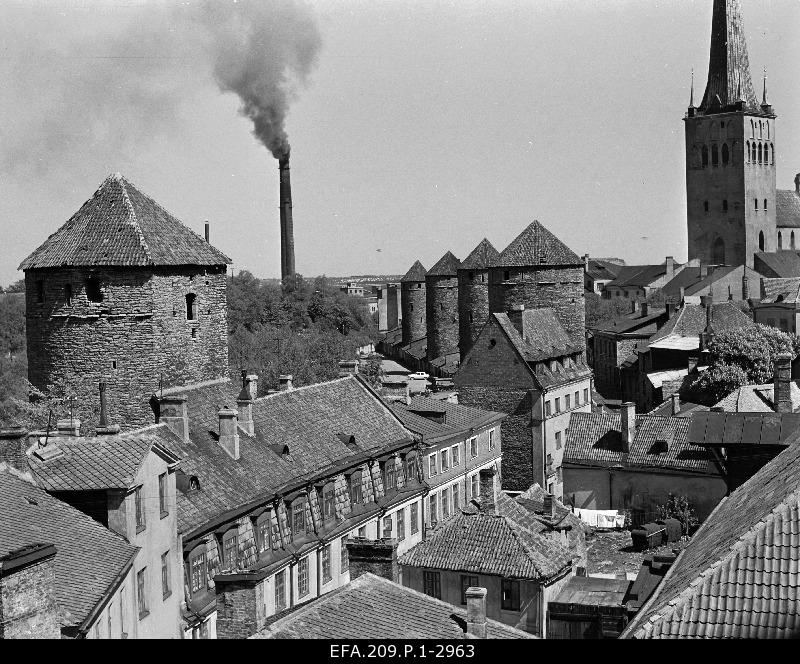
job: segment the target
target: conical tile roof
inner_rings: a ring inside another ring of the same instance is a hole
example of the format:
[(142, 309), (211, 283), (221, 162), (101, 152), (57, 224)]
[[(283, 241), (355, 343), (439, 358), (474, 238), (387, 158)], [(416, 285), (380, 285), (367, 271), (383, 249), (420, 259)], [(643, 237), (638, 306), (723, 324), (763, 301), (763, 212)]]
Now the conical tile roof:
[(504, 267), (520, 267), (544, 265), (583, 265), (582, 259), (535, 219), (526, 229), (501, 252), (498, 264)]
[(111, 266), (204, 265), (224, 265), (232, 261), (118, 173), (108, 176), (91, 198), (63, 225), (21, 263), (18, 269), (105, 265)]
[(456, 276), (460, 263), (459, 259), (448, 250), (440, 259), (428, 272), (426, 276)]
[(425, 282), (426, 270), (419, 260), (417, 260), (402, 278), (400, 282)]
[(458, 269), (481, 269), (496, 266), (501, 255), (485, 237), (462, 262)]

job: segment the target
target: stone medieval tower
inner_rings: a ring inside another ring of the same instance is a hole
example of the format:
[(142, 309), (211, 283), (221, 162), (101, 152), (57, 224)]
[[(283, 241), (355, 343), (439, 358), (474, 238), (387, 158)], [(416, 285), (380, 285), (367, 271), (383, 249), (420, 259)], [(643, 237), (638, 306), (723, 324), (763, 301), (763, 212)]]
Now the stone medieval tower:
[(154, 422), (148, 399), (160, 387), (224, 377), (228, 370), (226, 268), (229, 259), (117, 173), (109, 176), (87, 202), (18, 267), (25, 271), (27, 342), (30, 382), (42, 390), (59, 380), (94, 382), (105, 376), (108, 386), (108, 406), (111, 422), (127, 429)]
[(426, 271), (423, 265), (417, 260), (403, 277), (401, 283), (402, 344), (406, 345), (412, 342), (425, 337), (427, 333), (426, 322)]
[(500, 254), (485, 237), (458, 267), (459, 331), (459, 348), (461, 359), (465, 357), (489, 317), (489, 268), (497, 264)]
[(497, 262), (489, 271), (489, 287), (490, 309), (491, 313), (506, 313), (515, 305), (524, 305), (525, 309), (552, 308), (570, 337), (572, 343), (581, 349), (585, 348), (585, 309), (583, 275), (584, 261), (535, 219), (501, 254)]
[(689, 259), (700, 258), (704, 263), (753, 266), (754, 252), (776, 250), (776, 169), (775, 165), (776, 117), (766, 98), (766, 81), (760, 105), (757, 100), (752, 81), (739, 0), (714, 0), (708, 79), (700, 107), (695, 107), (693, 90), (685, 119), (688, 246)]
[(435, 359), (458, 351), (459, 335), (458, 284), (457, 272), (460, 264), (460, 260), (448, 251), (428, 272), (426, 276), (427, 297), (426, 302), (426, 312), (428, 340), (427, 345), (427, 358), (429, 362)]

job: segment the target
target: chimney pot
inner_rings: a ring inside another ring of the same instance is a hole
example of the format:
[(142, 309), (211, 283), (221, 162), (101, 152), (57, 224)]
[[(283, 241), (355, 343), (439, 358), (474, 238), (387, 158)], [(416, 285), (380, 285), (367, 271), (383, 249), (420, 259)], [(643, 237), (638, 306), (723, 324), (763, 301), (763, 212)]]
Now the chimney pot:
[(792, 356), (787, 353), (782, 353), (776, 356), (775, 363), (774, 394), (773, 400), (775, 411), (781, 413), (789, 413), (793, 412), (793, 406), (791, 398), (791, 364)]
[(699, 270), (700, 276), (701, 279), (705, 279), (708, 275), (708, 265), (705, 263), (701, 261)]
[(487, 634), (486, 605), (486, 601), (487, 589), (482, 587), (468, 587), (465, 593), (467, 602), (467, 634), (477, 638), (486, 638)]
[(494, 514), (496, 509), (497, 497), (496, 468), (490, 467), (479, 471), (480, 483), (480, 495), (481, 511), (488, 514)]
[(6, 463), (18, 470), (28, 471), (28, 469), (25, 453), (27, 446), (28, 430), (22, 427), (18, 426), (0, 429), (0, 463)]
[(238, 412), (225, 406), (218, 411), (219, 431), (219, 445), (235, 460), (239, 460), (239, 437), (237, 429), (238, 423)]
[(674, 393), (671, 395), (672, 415), (678, 415), (681, 406), (680, 402), (680, 398), (678, 393)]
[(288, 391), (293, 389), (293, 375), (289, 374), (285, 375), (279, 375), (279, 391)]
[(585, 253), (583, 257), (585, 270), (588, 271), (589, 267), (589, 258), (590, 258), (588, 253)]
[(641, 304), (641, 312), (643, 317), (645, 317), (649, 315), (649, 305), (647, 301), (643, 301)]
[(635, 437), (636, 431), (636, 415), (635, 404), (632, 402), (623, 402), (621, 405), (620, 416), (621, 414), (621, 434), (623, 449), (623, 453), (629, 453), (631, 445)]
[(187, 398), (182, 395), (168, 395), (158, 398), (159, 404), (159, 423), (164, 423), (180, 438), (185, 442), (189, 442), (189, 425), (187, 403)]
[(548, 492), (543, 499), (543, 512), (545, 516), (551, 519), (555, 518), (555, 507), (554, 496)]

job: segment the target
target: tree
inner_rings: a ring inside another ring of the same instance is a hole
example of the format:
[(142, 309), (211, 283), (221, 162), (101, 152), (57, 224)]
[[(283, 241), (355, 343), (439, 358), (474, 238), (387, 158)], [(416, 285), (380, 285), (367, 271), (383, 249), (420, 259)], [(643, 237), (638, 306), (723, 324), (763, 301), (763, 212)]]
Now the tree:
[(631, 300), (622, 300), (618, 298), (604, 299), (598, 294), (588, 291), (585, 295), (585, 306), (586, 328), (593, 328), (613, 320), (631, 312)]
[(646, 301), (651, 308), (665, 308), (666, 305), (667, 297), (660, 288), (652, 291), (646, 299)]
[(669, 492), (666, 503), (656, 506), (657, 519), (662, 520), (668, 518), (674, 518), (680, 521), (683, 529), (684, 534), (688, 534), (694, 530), (699, 523), (694, 509), (689, 500), (686, 496), (678, 496)]
[(375, 354), (371, 355), (362, 362), (360, 367), (359, 372), (375, 390), (379, 390), (382, 388), (381, 377), (381, 360), (380, 356)]
[(800, 338), (786, 333), (770, 326), (756, 325), (715, 334), (709, 344), (709, 367), (695, 378), (691, 379), (682, 391), (682, 396), (690, 400), (713, 405), (739, 387), (750, 384), (764, 384), (772, 381), (774, 377), (774, 358), (781, 353), (788, 353), (795, 357), (800, 351)]

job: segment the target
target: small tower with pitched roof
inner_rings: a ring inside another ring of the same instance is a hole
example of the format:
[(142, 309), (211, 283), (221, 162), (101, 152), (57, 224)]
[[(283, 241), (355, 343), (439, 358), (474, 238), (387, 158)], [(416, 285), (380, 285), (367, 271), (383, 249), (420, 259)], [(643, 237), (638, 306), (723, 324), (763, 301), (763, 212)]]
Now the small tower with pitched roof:
[(229, 259), (118, 173), (110, 175), (87, 202), (18, 267), (25, 272), (27, 347), (30, 383), (43, 390), (60, 379), (70, 382), (82, 379), (94, 384), (103, 377), (108, 383), (108, 411), (111, 421), (126, 429), (153, 423), (148, 399), (160, 387), (225, 377), (228, 371), (226, 272)]
[(426, 319), (426, 270), (418, 259), (401, 279), (401, 314), (402, 344), (407, 345), (413, 341), (426, 337), (427, 332)]
[(426, 274), (426, 289), (427, 349), (428, 362), (458, 351), (459, 336), (458, 287), (457, 270), (461, 262), (448, 250)]
[(461, 360), (465, 357), (489, 316), (489, 268), (495, 265), (499, 259), (500, 254), (485, 237), (458, 267), (459, 333), (459, 348)]
[(688, 247), (689, 259), (699, 258), (703, 263), (753, 266), (755, 252), (775, 251), (777, 247), (775, 143), (776, 116), (766, 98), (766, 85), (761, 104), (757, 99), (752, 80), (739, 0), (714, 0), (708, 78), (702, 102), (696, 109), (691, 101), (685, 119)]

